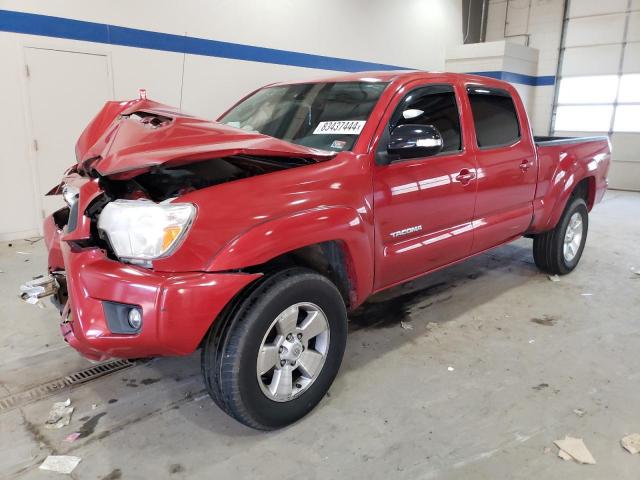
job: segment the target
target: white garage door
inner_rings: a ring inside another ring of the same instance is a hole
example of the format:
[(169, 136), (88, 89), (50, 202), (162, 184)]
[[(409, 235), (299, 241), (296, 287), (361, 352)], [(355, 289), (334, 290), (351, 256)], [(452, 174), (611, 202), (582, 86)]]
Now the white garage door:
[(565, 25), (561, 54), (560, 80), (557, 95), (553, 128), (556, 135), (597, 134), (609, 134), (612, 142), (613, 160), (609, 176), (611, 188), (640, 190), (640, 0), (569, 0)]
[(75, 142), (86, 125), (95, 115), (106, 101), (112, 98), (113, 92), (107, 56), (65, 51), (27, 47), (25, 54), (31, 126), (35, 156), (35, 173), (36, 189), (41, 199), (41, 210), (43, 216), (63, 205), (61, 197), (44, 197), (44, 194), (59, 182), (64, 171), (75, 162)]

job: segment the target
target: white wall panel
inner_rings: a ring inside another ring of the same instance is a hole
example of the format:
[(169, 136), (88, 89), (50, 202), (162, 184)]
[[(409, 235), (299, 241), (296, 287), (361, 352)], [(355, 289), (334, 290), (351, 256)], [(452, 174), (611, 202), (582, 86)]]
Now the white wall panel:
[(615, 152), (615, 157), (616, 161), (636, 162), (640, 167), (640, 149), (638, 148), (640, 144), (640, 133), (614, 133), (611, 137), (612, 147)]
[(622, 47), (621, 44), (608, 45), (584, 47), (573, 47), (565, 49), (561, 71), (561, 76), (589, 75), (606, 74), (617, 74), (619, 67), (620, 55)]
[(490, 0), (487, 14), (486, 37), (486, 41), (490, 42), (504, 39), (505, 23), (506, 20), (507, 0)]
[(160, 102), (176, 106), (180, 105), (181, 82), (184, 54), (151, 50), (144, 50), (127, 47), (112, 46), (112, 61), (114, 76), (115, 99), (128, 99), (137, 97), (139, 88), (146, 89), (148, 97)]
[(591, 45), (622, 42), (625, 22), (625, 14), (616, 14), (603, 16), (578, 18), (570, 20), (567, 26), (565, 44), (566, 47)]
[(0, 131), (4, 132), (0, 144), (0, 240), (36, 235), (39, 204), (34, 193), (35, 179), (29, 159), (29, 147), (25, 129), (26, 123), (26, 98), (21, 95), (21, 84), (25, 81), (24, 74), (22, 52), (16, 45), (16, 40), (13, 35), (0, 32), (0, 58), (2, 58), (3, 72), (0, 76), (0, 108), (3, 113), (0, 117)]
[(531, 4), (530, 0), (510, 0), (508, 3), (508, 7), (506, 11), (506, 31), (505, 29), (506, 36), (511, 36), (527, 34), (529, 25), (531, 8)]
[(635, 12), (630, 14), (629, 19), (628, 31), (627, 36), (627, 41), (631, 42), (635, 42), (640, 41), (640, 12)]
[(640, 42), (633, 42), (626, 45), (624, 61), (623, 66), (623, 72), (628, 73), (635, 73), (640, 72)]
[(615, 189), (629, 190), (638, 191), (640, 183), (640, 164), (633, 162), (622, 162), (614, 161), (611, 165), (608, 176), (609, 183), (609, 187)]
[(584, 16), (607, 14), (625, 12), (627, 8), (628, 0), (572, 0), (569, 4), (568, 14), (570, 18)]

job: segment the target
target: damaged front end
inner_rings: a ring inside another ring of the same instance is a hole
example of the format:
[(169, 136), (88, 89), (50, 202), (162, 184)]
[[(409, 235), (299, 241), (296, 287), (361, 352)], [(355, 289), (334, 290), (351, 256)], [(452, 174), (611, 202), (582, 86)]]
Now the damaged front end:
[(311, 165), (332, 158), (335, 154), (294, 145), (265, 136), (165, 111), (140, 111), (138, 102), (128, 103), (123, 108), (112, 104), (87, 127), (77, 145), (78, 164), (67, 171), (61, 184), (49, 193), (63, 195), (67, 205), (44, 220), (44, 238), (48, 251), (48, 277), (25, 285), (24, 297), (34, 303), (46, 295), (53, 297), (62, 314), (61, 330), (66, 342), (87, 357), (96, 360), (109, 357), (132, 358), (162, 355), (185, 355), (193, 352), (216, 317), (236, 294), (262, 274), (239, 271), (211, 272), (208, 268), (211, 257), (233, 234), (223, 228), (243, 229), (242, 225), (230, 222), (228, 226), (199, 219), (199, 213), (217, 211), (226, 198), (224, 193), (240, 191), (228, 184), (247, 181), (248, 190), (256, 189), (250, 178)]
[[(84, 248), (92, 246), (103, 249), (111, 259), (151, 268), (153, 260), (169, 256), (180, 244), (197, 215), (197, 208), (192, 203), (180, 203), (180, 197), (192, 192), (226, 183), (315, 163), (311, 158), (238, 156), (208, 159), (177, 166), (153, 166), (146, 171), (130, 178), (120, 179), (99, 175), (96, 171), (92, 172), (95, 177), (89, 180), (97, 185), (99, 192), (83, 211), (77, 212), (75, 200), (66, 208), (54, 213), (55, 224), (61, 229), (66, 225), (65, 218), (69, 218), (67, 231), (74, 232), (79, 216), (88, 219), (89, 234), (88, 238), (78, 238), (75, 243)], [(77, 191), (73, 184), (65, 184), (62, 189), (63, 193)]]

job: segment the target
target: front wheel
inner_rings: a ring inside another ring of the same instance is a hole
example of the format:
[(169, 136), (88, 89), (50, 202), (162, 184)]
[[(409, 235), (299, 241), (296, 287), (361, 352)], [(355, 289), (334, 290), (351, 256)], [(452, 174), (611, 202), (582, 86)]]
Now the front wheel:
[(212, 397), (225, 412), (250, 427), (265, 430), (280, 428), (296, 421), (311, 411), (327, 392), (339, 369), (346, 344), (347, 321), (345, 304), (337, 288), (326, 278), (310, 270), (295, 268), (273, 274), (251, 290), (230, 313), (224, 333), (209, 335), (203, 350), (202, 367), (205, 382)]
[(557, 226), (553, 230), (535, 236), (533, 246), (534, 260), (539, 269), (548, 273), (564, 275), (572, 271), (577, 265), (580, 259), (585, 245), (588, 228), (588, 212), (586, 202), (581, 198), (572, 198), (569, 202)]

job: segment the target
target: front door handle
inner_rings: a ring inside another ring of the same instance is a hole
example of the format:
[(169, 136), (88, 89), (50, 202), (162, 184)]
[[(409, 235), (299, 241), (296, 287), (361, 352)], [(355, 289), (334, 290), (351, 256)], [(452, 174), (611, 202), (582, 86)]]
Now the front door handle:
[(460, 171), (460, 173), (454, 178), (461, 183), (461, 184), (466, 185), (470, 182), (476, 177), (475, 173), (467, 169), (464, 169)]
[(533, 164), (526, 159), (520, 163), (520, 169), (521, 169), (523, 173), (527, 171), (532, 165)]

